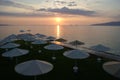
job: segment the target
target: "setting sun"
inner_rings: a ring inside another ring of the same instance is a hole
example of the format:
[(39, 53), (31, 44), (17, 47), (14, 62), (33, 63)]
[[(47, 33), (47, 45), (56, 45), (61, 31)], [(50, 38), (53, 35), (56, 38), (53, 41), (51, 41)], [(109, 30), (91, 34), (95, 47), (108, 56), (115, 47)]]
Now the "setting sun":
[(56, 17), (56, 22), (61, 22), (61, 18), (60, 17)]

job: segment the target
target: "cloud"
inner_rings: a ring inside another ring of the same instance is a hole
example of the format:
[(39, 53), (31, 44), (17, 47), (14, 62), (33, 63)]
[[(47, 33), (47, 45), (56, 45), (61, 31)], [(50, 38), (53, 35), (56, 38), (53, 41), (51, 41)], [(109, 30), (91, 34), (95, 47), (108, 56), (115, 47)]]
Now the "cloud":
[(67, 2), (65, 1), (56, 0), (55, 2), (54, 0), (54, 5), (57, 6), (62, 6), (67, 5)]
[(58, 1), (54, 1), (54, 4), (58, 6), (58, 5), (61, 6), (77, 6), (77, 3), (74, 1), (64, 1), (56, 0)]
[(116, 15), (110, 17), (113, 18), (115, 20), (119, 20), (120, 22), (120, 14), (116, 14)]
[(77, 3), (73, 1), (74, 2), (70, 2), (69, 1), (68, 6), (77, 6)]
[(0, 0), (0, 5), (5, 6), (10, 6), (14, 7), (27, 9), (33, 10), (35, 9), (31, 6), (28, 6), (20, 3), (8, 0)]
[(44, 8), (37, 10), (40, 11), (53, 12), (64, 14), (78, 15), (89, 16), (95, 16), (96, 14), (96, 12), (94, 11), (85, 10), (81, 9), (70, 9), (66, 7), (62, 7), (64, 8), (52, 8), (44, 9)]
[(62, 1), (57, 0), (59, 1), (54, 1), (54, 3), (65, 4), (68, 2)]
[(46, 13), (20, 13), (8, 12), (0, 12), (0, 16), (8, 16), (21, 17), (47, 17), (54, 16), (54, 14)]

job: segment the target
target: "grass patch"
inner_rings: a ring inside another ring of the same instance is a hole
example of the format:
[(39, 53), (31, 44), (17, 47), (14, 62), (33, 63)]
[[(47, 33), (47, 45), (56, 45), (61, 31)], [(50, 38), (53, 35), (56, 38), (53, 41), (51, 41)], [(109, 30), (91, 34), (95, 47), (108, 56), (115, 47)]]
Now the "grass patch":
[[(50, 72), (46, 74), (37, 76), (37, 80), (118, 80), (118, 79), (112, 76), (105, 72), (102, 68), (103, 63), (110, 61), (113, 61), (111, 60), (106, 58), (102, 58), (102, 61), (98, 62), (97, 60), (98, 56), (92, 55), (90, 55), (90, 57), (86, 59), (77, 60), (78, 62), (78, 64), (79, 70), (77, 74), (73, 72), (72, 66), (73, 68), (74, 64), (74, 60), (72, 59), (66, 58), (68, 57), (63, 56), (63, 53), (68, 50), (72, 50), (71, 49), (66, 47), (62, 50), (56, 51), (51, 51), (44, 49), (44, 46), (45, 46), (51, 43), (49, 43), (44, 45), (32, 45), (30, 42), (20, 41), (22, 40), (14, 42), (22, 45), (18, 48), (25, 49), (26, 49), (30, 51), (29, 54), (23, 56), (17, 57), (18, 61), (18, 63), (17, 64), (22, 63), (22, 62), (34, 59), (43, 60), (52, 63), (54, 66), (53, 70)], [(33, 80), (34, 78), (35, 77), (25, 76), (21, 75), (15, 72), (14, 68), (16, 64), (14, 57), (11, 61), (11, 59), (0, 56), (0, 74), (1, 78), (5, 80), (9, 79), (16, 80)], [(54, 62), (51, 58), (53, 53), (55, 53), (55, 55), (57, 58)], [(0, 53), (2, 53), (6, 51), (0, 48)], [(43, 53), (39, 53), (38, 50), (41, 50), (42, 52)], [(33, 46), (33, 48), (30, 47)]]

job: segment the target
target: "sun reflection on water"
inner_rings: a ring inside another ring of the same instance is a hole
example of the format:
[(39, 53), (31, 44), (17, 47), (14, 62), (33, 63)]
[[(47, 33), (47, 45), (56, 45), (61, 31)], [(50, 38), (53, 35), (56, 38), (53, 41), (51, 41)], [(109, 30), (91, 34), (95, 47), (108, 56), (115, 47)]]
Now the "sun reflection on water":
[(57, 25), (57, 39), (60, 38), (60, 27), (61, 26)]

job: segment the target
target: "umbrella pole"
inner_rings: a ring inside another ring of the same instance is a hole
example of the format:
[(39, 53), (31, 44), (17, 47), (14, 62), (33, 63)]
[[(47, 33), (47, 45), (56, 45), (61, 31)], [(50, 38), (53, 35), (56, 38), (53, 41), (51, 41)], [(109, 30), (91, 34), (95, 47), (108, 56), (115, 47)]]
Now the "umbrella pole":
[(7, 47), (6, 49), (6, 53), (8, 51)]
[(18, 59), (16, 57), (16, 65), (18, 63)]
[(11, 62), (13, 59), (13, 57), (10, 57)]
[(76, 50), (77, 48), (77, 43), (76, 45)]
[(75, 66), (77, 66), (77, 60), (75, 58)]
[(37, 80), (37, 78), (38, 77), (34, 76), (34, 80)]
[(32, 46), (30, 44), (30, 49), (32, 49)]
[(73, 68), (74, 72), (77, 73), (78, 71), (77, 60), (75, 58), (75, 64)]
[(27, 45), (27, 42), (25, 42), (25, 45)]
[(54, 61), (56, 59), (55, 54), (54, 52), (52, 58)]

